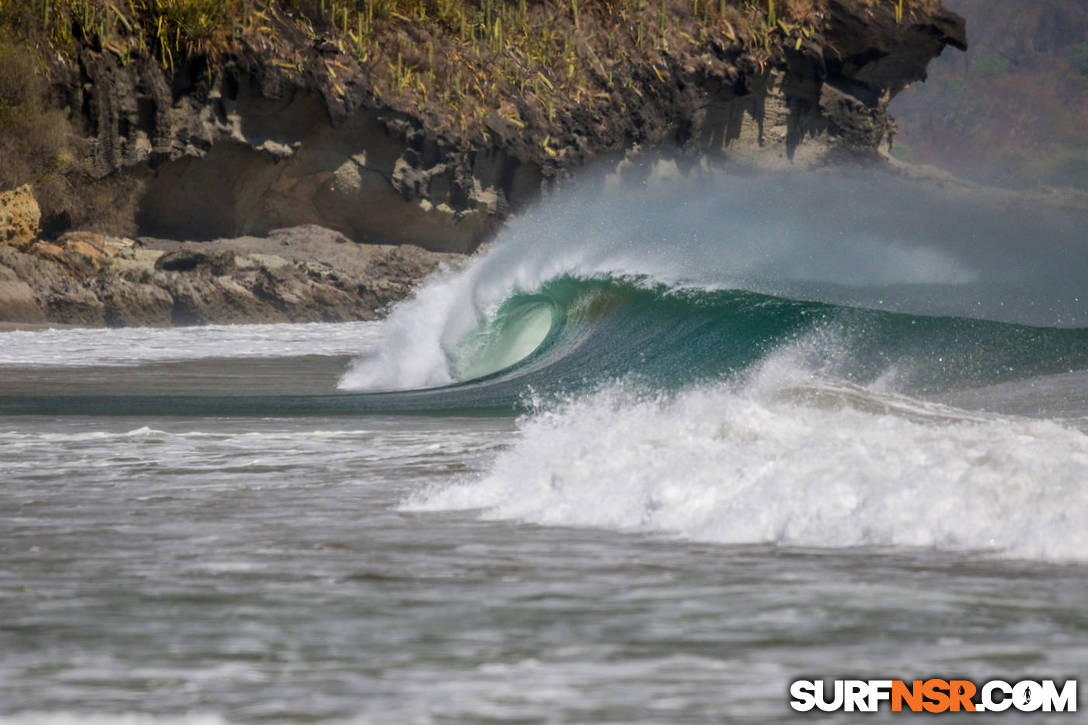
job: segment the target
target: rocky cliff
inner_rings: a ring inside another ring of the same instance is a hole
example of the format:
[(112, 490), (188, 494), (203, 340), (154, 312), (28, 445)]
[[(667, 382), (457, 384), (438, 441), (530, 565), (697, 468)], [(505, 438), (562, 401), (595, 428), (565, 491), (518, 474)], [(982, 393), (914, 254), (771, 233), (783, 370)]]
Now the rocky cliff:
[[(478, 107), (459, 129), (444, 109), (374, 80), (374, 66), (349, 49), (350, 39), (324, 33), (273, 7), (266, 20), (275, 42), (261, 35), (241, 43), (213, 67), (201, 56), (170, 69), (152, 55), (124, 59), (109, 49), (85, 45), (58, 76), (68, 107), (77, 110), (91, 139), (95, 175), (133, 174), (147, 182), (137, 221), (141, 233), (176, 238), (209, 238), (264, 233), (284, 225), (323, 224), (361, 242), (414, 243), (441, 251), (471, 251), (505, 214), (528, 202), (552, 179), (593, 158), (638, 146), (676, 145), (698, 153), (749, 154), (757, 151), (769, 158), (812, 163), (840, 153), (869, 154), (888, 139), (894, 128), (887, 103), (906, 84), (925, 77), (926, 64), (947, 45), (965, 48), (963, 20), (937, 7), (912, 2), (897, 21), (894, 2), (829, 0), (791, 22), (781, 19), (743, 36), (737, 19), (729, 27), (734, 36), (695, 40), (699, 20), (670, 8), (669, 28), (661, 21), (652, 47), (639, 47), (634, 29), (586, 8), (575, 24), (561, 13), (552, 22), (569, 21), (570, 59), (588, 69), (577, 92), (568, 92), (548, 109), (539, 101), (564, 73), (554, 69), (491, 108)], [(442, 26), (393, 19), (378, 43), (399, 44), (398, 61), (406, 65), (407, 48), (429, 47), (432, 67), (461, 57), (438, 36)], [(517, 53), (515, 42), (495, 52)]]
[[(98, 230), (162, 239), (269, 238), (273, 230), (317, 224), (359, 244), (416, 245), (432, 252), (471, 252), (508, 216), (579, 165), (636, 149), (673, 147), (685, 158), (755, 158), (763, 165), (816, 165), (846, 158), (875, 160), (895, 130), (888, 103), (905, 85), (925, 77), (927, 63), (949, 45), (965, 48), (964, 22), (932, 0), (795, 0), (761, 3), (623, 0), (607, 3), (382, 0), (378, 2), (231, 0), (235, 14), (198, 26), (190, 16), (169, 16), (157, 0), (83, 3), (79, 14), (62, 0), (24, 11), (56, 14), (48, 34), (24, 38), (47, 51), (54, 99), (67, 109), (86, 186), (108, 182), (133, 191), (131, 219), (106, 202), (120, 222), (97, 224)], [(360, 266), (328, 290), (302, 294), (300, 280), (323, 278), (304, 258), (287, 256), (293, 273), (270, 287), (268, 266), (229, 249), (227, 272), (203, 261), (178, 270), (99, 260), (63, 244), (41, 243), (0, 259), (11, 303), (0, 319), (23, 319), (29, 287), (41, 320), (115, 324), (360, 317), (407, 293), (406, 275), (394, 276), (393, 293), (372, 299), (367, 313), (336, 296), (359, 290), (368, 273)], [(137, 313), (111, 281), (145, 285), (153, 320)], [(202, 280), (205, 294), (224, 303), (194, 308), (172, 274)], [(79, 316), (58, 302), (78, 287), (95, 299)], [(43, 227), (59, 236), (69, 218), (43, 204)], [(207, 280), (220, 279), (246, 293), (235, 300)], [(440, 260), (429, 258), (410, 267), (421, 276)], [(138, 256), (133, 244), (119, 259)]]

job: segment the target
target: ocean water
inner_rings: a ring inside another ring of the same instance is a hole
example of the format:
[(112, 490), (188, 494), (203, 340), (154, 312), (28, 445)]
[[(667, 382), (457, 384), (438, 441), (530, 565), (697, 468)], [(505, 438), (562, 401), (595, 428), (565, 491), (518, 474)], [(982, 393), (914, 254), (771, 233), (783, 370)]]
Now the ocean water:
[[(678, 176), (659, 164), (635, 178), (596, 180), (551, 197), (508, 227), (484, 256), (426, 285), (379, 323), (7, 332), (0, 341), (0, 723), (584, 723), (857, 722), (857, 715), (800, 716), (788, 708), (788, 682), (817, 677), (1088, 678), (1088, 321), (1080, 294), (1088, 292), (1084, 216), (1068, 209), (1031, 214), (968, 195), (860, 173)], [(1076, 722), (1077, 715), (1005, 715), (1006, 722)], [(884, 711), (863, 718), (872, 722), (912, 721)]]

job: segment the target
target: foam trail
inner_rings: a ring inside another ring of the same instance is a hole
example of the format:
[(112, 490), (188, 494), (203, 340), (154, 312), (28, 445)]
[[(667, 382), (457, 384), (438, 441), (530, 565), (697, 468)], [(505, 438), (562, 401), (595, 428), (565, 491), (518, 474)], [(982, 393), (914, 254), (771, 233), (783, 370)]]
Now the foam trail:
[(0, 716), (0, 725), (226, 725), (227, 721), (217, 715), (207, 715), (199, 714), (175, 716), (165, 716), (137, 713), (121, 713), (111, 714), (66, 712), (48, 713), (23, 713), (14, 715)]
[(376, 324), (372, 322), (320, 323), (223, 325), (165, 328), (136, 327), (91, 329), (56, 329), (2, 332), (0, 350), (0, 365), (76, 367), (97, 366), (127, 366), (148, 363), (220, 358), (268, 358), (313, 355), (355, 355), (368, 348), (377, 335)]
[(660, 172), (670, 164), (660, 162), (635, 169), (636, 181), (593, 179), (567, 187), (511, 223), (488, 252), (459, 271), (430, 280), (412, 299), (396, 307), (381, 329), (380, 352), (359, 359), (341, 381), (342, 389), (385, 390), (440, 386), (458, 380), (458, 351), (465, 338), (481, 328), (512, 295), (532, 293), (556, 278), (643, 280), (648, 285), (705, 290), (738, 289), (786, 297), (925, 315), (950, 315), (1035, 325), (1075, 327), (1088, 324), (1079, 292), (1088, 287), (1088, 266), (1069, 257), (1083, 230), (1083, 213), (1062, 211), (1026, 216), (986, 198), (970, 198), (952, 189), (933, 190), (902, 179), (860, 172), (731, 175), (710, 171), (679, 175)]
[(1088, 435), (1053, 422), (978, 415), (903, 397), (881, 395), (814, 377), (780, 357), (774, 357), (745, 385), (707, 384), (673, 397), (638, 397), (619, 385), (522, 420), (520, 440), (499, 456), (486, 476), (418, 494), (405, 505), (412, 510), (483, 509), (485, 516), (542, 524), (668, 534), (691, 540), (731, 544), (767, 543), (819, 547), (921, 547), (953, 551), (983, 550), (1008, 557), (1088, 561)]

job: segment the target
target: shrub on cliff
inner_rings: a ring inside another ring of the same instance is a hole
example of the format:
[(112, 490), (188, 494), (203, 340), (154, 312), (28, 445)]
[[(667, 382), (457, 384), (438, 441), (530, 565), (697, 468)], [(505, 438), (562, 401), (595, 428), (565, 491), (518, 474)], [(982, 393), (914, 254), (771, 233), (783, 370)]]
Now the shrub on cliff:
[(25, 50), (0, 39), (0, 155), (4, 160), (0, 167), (0, 187), (9, 187), (65, 164), (70, 157), (71, 129), (63, 112), (53, 107), (49, 100), (45, 81)]

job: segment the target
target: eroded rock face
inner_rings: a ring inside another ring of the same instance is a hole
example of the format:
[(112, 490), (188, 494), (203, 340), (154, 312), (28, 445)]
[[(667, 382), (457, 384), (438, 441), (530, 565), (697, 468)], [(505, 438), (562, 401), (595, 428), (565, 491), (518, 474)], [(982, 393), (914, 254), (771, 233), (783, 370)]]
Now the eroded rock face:
[(912, 82), (925, 79), (928, 62), (938, 56), (946, 45), (966, 51), (965, 20), (958, 15), (944, 10), (911, 19), (902, 26), (874, 8), (860, 6), (853, 0), (830, 0), (828, 42), (823, 51), (823, 63), (826, 73), (819, 100), (821, 110), (835, 132), (846, 144), (855, 148), (873, 147), (886, 141), (896, 129), (888, 108), (891, 98)]
[(41, 213), (36, 199), (29, 184), (12, 191), (0, 193), (0, 244), (22, 249), (34, 243), (40, 231)]
[(202, 156), (188, 155), (162, 165), (149, 180), (138, 222), (147, 235), (176, 238), (209, 238), (247, 234), (262, 235), (283, 227), (316, 223), (340, 231), (358, 241), (373, 243), (414, 243), (437, 251), (468, 252), (499, 221), (498, 193), (474, 184), (467, 190), (456, 180), (454, 168), (440, 162), (420, 169), (421, 162), (387, 126), (388, 119), (379, 111), (362, 111), (333, 128), (317, 95), (296, 88), (277, 111), (294, 137), (272, 136), (250, 121), (268, 102), (246, 89), (229, 103), (221, 98), (224, 140), (212, 143)]
[[(71, 108), (86, 109), (88, 127), (95, 140), (95, 166), (100, 175), (126, 170), (146, 177), (147, 189), (138, 220), (142, 233), (163, 237), (202, 239), (266, 234), (285, 225), (318, 224), (335, 229), (359, 242), (412, 243), (437, 251), (472, 251), (506, 214), (529, 203), (547, 183), (593, 158), (638, 146), (677, 145), (696, 154), (759, 156), (772, 164), (819, 164), (844, 153), (871, 157), (895, 130), (887, 107), (892, 96), (908, 83), (924, 78), (926, 64), (946, 46), (965, 47), (964, 20), (949, 12), (915, 10), (900, 24), (889, 5), (853, 0), (829, 0), (826, 25), (767, 67), (735, 48), (704, 48), (699, 55), (670, 57), (664, 72), (635, 69), (631, 88), (618, 88), (612, 102), (575, 115), (561, 131), (548, 128), (532, 108), (519, 109), (528, 123), (518, 128), (494, 113), (485, 118), (486, 133), (457, 139), (429, 129), (422, 119), (387, 107), (371, 93), (363, 70), (338, 49), (300, 48), (301, 75), (289, 76), (258, 57), (237, 57), (213, 76), (203, 66), (180, 69), (169, 79), (159, 64), (143, 58), (123, 67), (111, 54), (84, 50), (76, 76), (67, 85)], [(335, 82), (328, 77), (324, 54), (332, 52), (343, 69)]]

